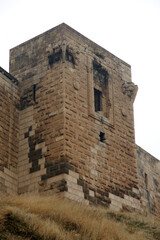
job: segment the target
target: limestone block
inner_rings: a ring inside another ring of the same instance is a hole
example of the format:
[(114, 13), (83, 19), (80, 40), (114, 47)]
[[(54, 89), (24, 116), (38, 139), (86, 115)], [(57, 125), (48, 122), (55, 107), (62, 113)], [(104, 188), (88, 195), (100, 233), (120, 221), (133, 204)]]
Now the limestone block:
[(73, 194), (69, 192), (64, 192), (63, 194), (62, 192), (60, 196), (63, 196), (74, 201), (82, 203), (86, 205), (89, 205), (89, 201), (83, 198)]
[(60, 174), (62, 175), (58, 175), (54, 177), (47, 179), (47, 183), (50, 184), (53, 182), (55, 182), (66, 179), (66, 176), (68, 175), (64, 174)]
[(91, 190), (89, 190), (89, 194), (91, 197), (95, 197), (95, 192)]
[(78, 179), (79, 178), (79, 174), (70, 170), (69, 171), (69, 176), (74, 177), (72, 178)]
[(84, 193), (78, 190), (74, 189), (70, 187), (68, 187), (68, 192), (74, 195), (78, 196), (82, 198), (84, 198)]
[(73, 182), (68, 180), (67, 183), (67, 187), (74, 189), (83, 193), (83, 191), (82, 186), (80, 186)]

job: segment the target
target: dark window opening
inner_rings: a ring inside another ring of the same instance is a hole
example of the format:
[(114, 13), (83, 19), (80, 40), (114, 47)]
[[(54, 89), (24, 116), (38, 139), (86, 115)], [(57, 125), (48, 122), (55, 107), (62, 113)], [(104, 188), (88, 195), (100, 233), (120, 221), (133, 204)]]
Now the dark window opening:
[(33, 101), (36, 102), (36, 84), (34, 84), (33, 87)]
[(148, 188), (148, 177), (146, 173), (145, 174), (145, 183), (146, 191)]
[(102, 109), (101, 104), (102, 92), (94, 88), (94, 100), (95, 108), (95, 112), (101, 111)]
[(74, 58), (72, 54), (72, 53), (67, 50), (66, 51), (66, 60), (72, 63), (73, 64), (75, 64)]
[(158, 190), (158, 182), (154, 177), (153, 179), (154, 187), (157, 192)]
[(94, 59), (93, 64), (93, 74), (94, 82), (99, 86), (103, 88), (106, 88), (107, 83), (109, 75), (107, 71), (105, 69), (104, 70), (100, 64), (98, 64)]
[(100, 132), (99, 136), (100, 138), (100, 142), (104, 142), (106, 140), (105, 135), (103, 132)]
[(60, 51), (55, 51), (55, 49), (53, 49), (53, 54), (49, 56), (48, 57), (50, 66), (51, 65), (52, 65), (56, 62), (60, 61), (62, 58), (62, 49), (58, 50)]

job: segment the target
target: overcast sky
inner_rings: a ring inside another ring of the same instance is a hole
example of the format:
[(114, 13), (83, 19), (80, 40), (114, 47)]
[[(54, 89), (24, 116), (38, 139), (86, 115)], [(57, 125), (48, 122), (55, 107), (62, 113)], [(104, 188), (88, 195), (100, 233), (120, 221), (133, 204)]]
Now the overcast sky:
[(69, 25), (76, 30), (128, 63), (132, 66), (132, 81), (139, 86), (139, 90), (134, 104), (135, 120), (135, 125), (136, 143), (160, 160), (160, 72), (160, 0), (79, 0), (0, 0), (0, 66), (9, 71), (9, 49), (14, 47), (27, 40), (63, 22)]

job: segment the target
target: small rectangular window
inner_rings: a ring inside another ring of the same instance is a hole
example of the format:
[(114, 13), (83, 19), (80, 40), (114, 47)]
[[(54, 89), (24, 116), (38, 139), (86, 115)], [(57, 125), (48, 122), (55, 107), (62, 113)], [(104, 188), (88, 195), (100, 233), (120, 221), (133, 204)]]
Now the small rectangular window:
[(145, 174), (145, 183), (146, 191), (148, 188), (148, 177), (146, 173)]
[(36, 102), (36, 84), (34, 84), (33, 87), (33, 101)]
[(102, 132), (101, 131), (99, 135), (100, 139), (100, 142), (104, 142), (106, 140), (105, 135), (106, 134)]
[(72, 53), (67, 50), (66, 51), (66, 60), (72, 63), (73, 64), (75, 64), (74, 58), (72, 54)]
[(95, 112), (97, 112), (102, 110), (101, 101), (102, 96), (102, 92), (94, 88), (94, 98)]

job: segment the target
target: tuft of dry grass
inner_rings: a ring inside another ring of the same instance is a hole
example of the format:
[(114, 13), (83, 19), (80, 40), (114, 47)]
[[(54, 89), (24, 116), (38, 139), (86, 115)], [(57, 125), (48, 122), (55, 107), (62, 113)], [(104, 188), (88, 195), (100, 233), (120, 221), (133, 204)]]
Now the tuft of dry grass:
[(85, 206), (81, 204), (64, 199), (61, 199), (55, 196), (31, 196), (28, 195), (24, 196), (20, 196), (4, 198), (0, 200), (0, 207), (3, 206), (0, 211), (0, 239), (4, 240), (25, 239), (39, 240), (43, 239), (50, 240), (120, 240), (144, 240), (148, 239), (153, 240), (160, 240), (160, 223), (157, 221), (148, 219), (136, 214), (123, 213), (110, 211), (106, 208), (91, 206)]

